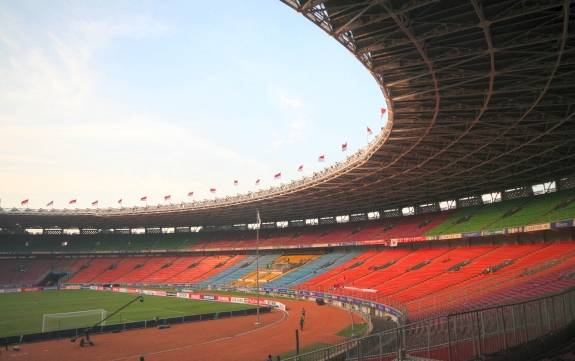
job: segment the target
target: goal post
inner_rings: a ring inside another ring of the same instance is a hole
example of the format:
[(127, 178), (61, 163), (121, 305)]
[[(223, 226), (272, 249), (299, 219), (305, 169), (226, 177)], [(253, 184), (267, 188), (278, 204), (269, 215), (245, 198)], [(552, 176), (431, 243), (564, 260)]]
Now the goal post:
[(107, 311), (103, 309), (95, 309), (93, 310), (89, 310), (70, 312), (60, 313), (44, 314), (42, 320), (42, 333), (53, 331), (89, 327), (105, 319), (107, 315)]

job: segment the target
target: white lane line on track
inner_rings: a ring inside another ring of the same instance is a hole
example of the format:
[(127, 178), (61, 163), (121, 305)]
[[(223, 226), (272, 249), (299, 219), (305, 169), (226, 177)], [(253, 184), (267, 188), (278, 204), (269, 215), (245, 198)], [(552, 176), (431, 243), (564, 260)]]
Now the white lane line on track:
[(14, 353), (9, 355), (11, 356), (9, 357), (18, 357), (27, 356), (30, 354), (26, 353)]
[(219, 338), (211, 340), (196, 344), (191, 344), (175, 348), (161, 350), (144, 354), (140, 353), (132, 355), (114, 359), (108, 361), (121, 361), (130, 359), (134, 359), (140, 356), (148, 356), (155, 355), (177, 351), (188, 349), (193, 347), (206, 345), (232, 339), (232, 338), (241, 336), (260, 331), (275, 325), (283, 321), (289, 316), (289, 312), (287, 311), (280, 310), (283, 314), (282, 318), (267, 325), (252, 330), (244, 331), (234, 335)]

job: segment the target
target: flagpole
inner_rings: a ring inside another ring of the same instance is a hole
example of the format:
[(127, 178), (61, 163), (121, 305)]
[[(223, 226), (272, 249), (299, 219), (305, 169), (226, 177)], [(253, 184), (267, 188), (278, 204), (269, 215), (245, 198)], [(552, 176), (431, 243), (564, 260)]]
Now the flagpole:
[(259, 310), (260, 304), (260, 297), (259, 274), (259, 236), (261, 224), (261, 220), (259, 211), (257, 208), (256, 213), (257, 211), (257, 216), (256, 239), (256, 281), (257, 303), (256, 312), (257, 318), (256, 325), (260, 325), (260, 314)]

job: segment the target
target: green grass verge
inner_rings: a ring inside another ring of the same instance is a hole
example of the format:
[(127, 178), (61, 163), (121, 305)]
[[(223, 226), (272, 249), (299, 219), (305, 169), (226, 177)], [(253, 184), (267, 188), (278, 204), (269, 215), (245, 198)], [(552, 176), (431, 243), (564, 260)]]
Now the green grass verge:
[[(105, 309), (109, 314), (134, 298), (136, 295), (130, 294), (82, 290), (67, 290), (65, 291), (53, 291), (20, 293), (0, 294), (0, 337), (19, 335), (23, 334), (41, 332), (43, 315), (48, 314), (100, 309)], [(248, 305), (190, 300), (168, 297), (144, 296), (145, 301), (135, 303), (109, 320), (106, 324), (112, 324), (153, 319), (157, 316), (162, 318), (249, 309), (254, 307)], [(63, 319), (60, 324), (61, 328), (89, 327), (99, 319), (97, 315), (83, 319)], [(53, 322), (59, 321), (52, 321), (52, 326), (57, 327)]]
[[(307, 346), (300, 349), (300, 354), (302, 354), (326, 348), (333, 345), (330, 344), (317, 342)], [(367, 331), (368, 325), (367, 323), (358, 323), (353, 325), (353, 333), (356, 337), (365, 335)], [(347, 337), (352, 337), (352, 324), (343, 329), (337, 333), (338, 336)], [(293, 350), (291, 351), (280, 354), (280, 358), (283, 359), (295, 356), (297, 351)]]
[[(330, 344), (317, 342), (309, 345), (300, 349), (300, 354), (302, 354), (325, 348), (331, 346)], [(282, 360), (286, 358), (292, 357), (296, 355), (296, 351), (294, 350), (292, 351), (286, 352), (279, 355)]]
[(368, 324), (366, 323), (356, 323), (352, 326), (351, 324), (337, 333), (338, 336), (346, 337), (348, 338), (354, 336), (352, 337), (364, 336), (366, 333), (368, 328)]

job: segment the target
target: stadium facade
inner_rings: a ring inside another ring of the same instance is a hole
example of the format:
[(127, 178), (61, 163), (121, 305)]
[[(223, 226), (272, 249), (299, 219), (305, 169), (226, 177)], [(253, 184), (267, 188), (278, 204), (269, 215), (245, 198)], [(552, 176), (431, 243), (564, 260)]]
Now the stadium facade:
[(286, 1), (287, 4), (308, 18), (350, 50), (378, 82), (387, 102), (389, 121), (372, 143), (343, 162), (305, 179), (277, 188), (240, 196), (181, 205), (139, 208), (65, 211), (51, 210), (4, 210), (0, 216), (0, 226), (5, 227), (16, 224), (41, 227), (51, 226), (112, 228), (141, 226), (224, 225), (254, 222), (255, 209), (259, 208), (266, 221), (284, 221), (391, 210), (409, 206), (438, 208), (437, 202), (451, 200), (477, 202), (478, 195), (499, 191), (505, 193), (530, 192), (529, 185), (553, 181), (560, 187), (573, 185), (575, 125), (572, 96), (574, 92), (573, 55), (573, 14), (571, 1), (532, 1), (518, 4), (514, 1), (363, 1)]
[[(573, 1), (484, 1), (414, 0), (410, 1), (282, 0), (342, 44), (366, 67), (380, 85), (390, 118), (374, 141), (345, 160), (316, 174), (280, 187), (239, 196), (167, 206), (80, 210), (6, 209), (0, 210), (0, 254), (5, 275), (16, 274), (2, 284), (14, 286), (47, 282), (46, 270), (63, 272), (56, 282), (88, 286), (121, 286), (249, 287), (261, 276), (269, 291), (305, 297), (345, 295), (393, 306), (401, 315), (397, 320), (436, 318), (425, 325), (429, 357), (432, 337), (438, 337), (437, 349), (449, 352), (435, 357), (450, 360), (453, 326), (474, 356), (484, 354), (488, 331), (458, 330), (454, 320), (473, 329), (476, 317), (494, 326), (498, 339), (507, 335), (505, 316), (513, 315), (513, 332), (517, 331), (520, 317), (526, 330), (531, 326), (524, 311), (497, 309), (501, 316), (471, 310), (540, 297), (553, 297), (550, 309), (562, 302), (563, 319), (572, 321), (575, 296), (566, 290), (575, 284), (575, 118), (575, 22)], [(406, 340), (419, 340), (420, 327), (407, 325), (392, 352), (406, 351)], [(553, 320), (536, 324), (538, 337), (562, 328), (559, 313), (554, 313)], [(262, 245), (255, 241), (249, 225), (255, 223), (256, 208), (262, 213)], [(371, 346), (355, 344), (352, 348), (360, 360), (359, 350), (372, 352), (375, 344), (383, 348), (381, 335)], [(253, 250), (261, 248), (264, 274), (255, 271)], [(543, 314), (548, 298), (533, 303), (536, 314)], [(484, 194), (496, 194), (496, 203), (485, 205)], [(41, 229), (42, 236), (28, 235), (26, 229)], [(541, 185), (543, 195), (534, 195), (534, 185)], [(492, 351), (509, 347), (506, 339)], [(136, 236), (133, 229), (144, 229), (146, 234)], [(65, 234), (68, 229), (77, 230), (77, 235)], [(326, 359), (321, 354), (309, 359)]]

